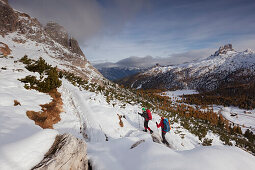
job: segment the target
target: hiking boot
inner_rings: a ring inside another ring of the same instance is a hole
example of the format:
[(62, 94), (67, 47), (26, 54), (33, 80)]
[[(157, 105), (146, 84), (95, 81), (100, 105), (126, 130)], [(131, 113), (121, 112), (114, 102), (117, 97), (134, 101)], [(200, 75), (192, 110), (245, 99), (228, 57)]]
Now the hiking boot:
[(147, 129), (144, 129), (146, 130), (142, 130), (145, 132), (147, 132)]
[(165, 140), (161, 141), (163, 142), (163, 144), (169, 145), (169, 143)]
[(150, 134), (154, 133), (152, 132), (154, 131), (150, 130)]

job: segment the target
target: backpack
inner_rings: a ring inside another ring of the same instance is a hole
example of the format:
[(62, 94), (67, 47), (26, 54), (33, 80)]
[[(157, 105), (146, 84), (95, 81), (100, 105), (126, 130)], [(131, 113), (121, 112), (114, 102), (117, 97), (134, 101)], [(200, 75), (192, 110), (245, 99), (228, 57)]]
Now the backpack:
[(152, 115), (149, 109), (146, 110), (148, 117), (149, 118), (147, 119), (152, 120)]
[(170, 119), (169, 121), (166, 117), (163, 121), (163, 129), (162, 130), (166, 132), (169, 132), (171, 128), (170, 127)]

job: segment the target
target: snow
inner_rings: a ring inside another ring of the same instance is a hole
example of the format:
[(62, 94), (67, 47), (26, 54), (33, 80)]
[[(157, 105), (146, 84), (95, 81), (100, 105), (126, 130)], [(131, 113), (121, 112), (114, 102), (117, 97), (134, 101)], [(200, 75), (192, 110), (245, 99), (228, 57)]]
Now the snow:
[(195, 90), (190, 90), (190, 89), (188, 90), (183, 90), (169, 91), (164, 92), (162, 95), (167, 96), (169, 96), (173, 101), (180, 100), (181, 98), (180, 96), (184, 95), (193, 94), (197, 94), (199, 93)]
[[(166, 134), (166, 138), (170, 144), (171, 148), (153, 142), (150, 134), (142, 132), (143, 126), (143, 119), (136, 113), (141, 111), (141, 106), (127, 104), (124, 108), (119, 100), (114, 101), (115, 105), (107, 104), (105, 96), (79, 89), (64, 79), (62, 81), (62, 86), (58, 89), (62, 96), (64, 106), (64, 111), (61, 115), (61, 121), (54, 126), (54, 130), (43, 130), (26, 117), (26, 110), (40, 110), (40, 104), (48, 103), (52, 98), (48, 95), (32, 90), (26, 90), (21, 82), (16, 79), (22, 78), (29, 74), (36, 75), (27, 71), (22, 64), (13, 62), (17, 58), (0, 58), (1, 67), (6, 67), (7, 70), (0, 70), (0, 95), (1, 99), (0, 104), (0, 166), (4, 169), (30, 169), (42, 160), (44, 155), (48, 150), (54, 141), (56, 134), (70, 133), (81, 139), (86, 140), (88, 147), (88, 156), (93, 166), (93, 169), (99, 170), (110, 169), (122, 170), (129, 169), (170, 169), (204, 169), (205, 166), (208, 169), (240, 169), (240, 167), (247, 169), (254, 167), (254, 157), (248, 153), (238, 148), (225, 146), (220, 142), (219, 137), (212, 133), (208, 133), (206, 137), (213, 140), (213, 146), (209, 147), (205, 147), (201, 146), (201, 141), (195, 136), (184, 129), (177, 123), (171, 124), (172, 130)], [(155, 135), (160, 136), (160, 129), (156, 129), (156, 122), (159, 122), (160, 118), (157, 114), (153, 113), (153, 119), (149, 122), (149, 126), (153, 130)], [(187, 91), (167, 92), (173, 96), (178, 96), (184, 94), (197, 93), (192, 90), (185, 90)], [(117, 114), (126, 116), (122, 119), (124, 127), (120, 127)], [(138, 140), (146, 140), (142, 143), (133, 149), (129, 148)], [(18, 100), (22, 106), (13, 106), (13, 100)], [(17, 71), (17, 69), (22, 69), (22, 71)]]
[[(204, 169), (213, 170), (217, 169), (221, 170), (226, 169), (236, 170), (243, 169), (248, 169), (252, 168), (255, 164), (253, 156), (248, 154), (240, 149), (239, 148), (222, 146), (204, 147), (200, 146), (195, 148), (195, 149), (183, 151), (175, 151), (160, 144), (154, 143), (152, 141), (148, 135), (143, 135), (145, 136), (140, 136), (124, 138), (110, 142), (98, 143), (91, 145), (90, 143), (88, 146), (88, 151), (89, 159), (93, 161), (91, 162), (94, 170), (99, 170), (116, 169), (121, 170), (125, 170), (134, 169), (138, 170), (175, 169), (186, 169), (193, 170)], [(136, 147), (130, 150), (130, 146), (137, 141), (140, 137), (146, 140)]]
[[(237, 124), (241, 126), (243, 131), (244, 131), (248, 128), (254, 132), (255, 132), (255, 109), (251, 110), (248, 110), (240, 109), (236, 107), (226, 107), (220, 106), (221, 114), (227, 119), (231, 122)], [(231, 114), (238, 114), (235, 116), (231, 116)]]
[[(35, 165), (40, 162), (46, 153), (53, 143), (58, 132), (54, 130), (43, 130), (38, 126), (35, 125), (33, 121), (29, 119), (26, 115), (26, 111), (29, 110), (39, 111), (41, 109), (40, 104), (48, 103), (52, 100), (50, 96), (33, 90), (27, 90), (23, 87), (23, 83), (22, 83), (16, 79), (25, 77), (28, 73), (25, 71), (20, 72), (15, 69), (25, 69), (18, 64), (14, 64), (14, 59), (9, 59), (1, 58), (0, 61), (1, 64), (0, 67), (6, 67), (6, 70), (0, 70), (0, 139), (0, 168), (6, 170), (10, 169), (14, 170), (27, 169), (31, 169)], [(17, 100), (22, 105), (14, 106), (14, 100)]]
[[(172, 130), (166, 134), (166, 138), (171, 145), (171, 149), (161, 144), (153, 142), (150, 134), (142, 132), (143, 126), (143, 119), (136, 114), (139, 110), (140, 112), (142, 107), (129, 105), (122, 109), (119, 103), (114, 107), (106, 102), (104, 96), (97, 94), (81, 90), (73, 86), (66, 81), (63, 81), (63, 86), (61, 87), (62, 97), (73, 101), (68, 103), (73, 103), (73, 108), (77, 108), (77, 120), (77, 126), (72, 126), (78, 128), (81, 121), (86, 123), (86, 133), (90, 135), (87, 141), (88, 147), (88, 155), (94, 169), (97, 170), (117, 169), (115, 170), (135, 169), (139, 170), (148, 169), (172, 169), (204, 169), (206, 166), (206, 169), (241, 169), (239, 168), (249, 169), (255, 165), (253, 156), (236, 147), (232, 147), (224, 146), (217, 135), (209, 132), (206, 137), (213, 140), (211, 147), (205, 147), (201, 146), (199, 139), (175, 123), (172, 126)], [(160, 130), (157, 130), (155, 123), (159, 121), (160, 117), (153, 113), (153, 120), (148, 123), (156, 135), (160, 136)], [(122, 119), (125, 127), (121, 128), (118, 124), (119, 120), (116, 114), (125, 115), (126, 119)], [(66, 120), (62, 119), (62, 121), (53, 127), (59, 131), (63, 131), (66, 127), (62, 127), (60, 123)], [(138, 140), (146, 140), (142, 143), (133, 149), (129, 148)], [(190, 91), (176, 92), (176, 96), (189, 93), (197, 93), (191, 89)], [(109, 138), (106, 142), (105, 134)], [(247, 162), (244, 166), (242, 162)], [(183, 133), (184, 138), (181, 137)]]
[[(197, 88), (201, 84), (206, 84), (208, 89), (212, 89), (216, 87), (217, 83), (209, 79), (211, 78), (217, 80), (222, 80), (231, 73), (244, 69), (248, 70), (246, 74), (249, 75), (254, 75), (253, 71), (255, 67), (255, 52), (249, 50), (245, 50), (247, 51), (239, 52), (233, 51), (229, 51), (225, 54), (216, 55), (212, 55), (207, 58), (190, 62), (173, 66), (163, 66), (155, 67), (141, 74), (143, 77), (147, 78), (138, 84), (137, 82), (135, 86), (139, 86), (139, 84), (148, 83), (153, 78), (158, 77), (166, 79), (166, 82), (170, 82), (170, 85), (165, 84), (166, 88), (170, 86), (170, 87), (174, 86), (175, 87), (174, 83), (181, 83), (185, 88), (185, 83), (188, 83), (189, 88)], [(139, 78), (137, 81), (139, 82)]]
[[(8, 45), (11, 50), (13, 58), (0, 58), (0, 68), (7, 68), (0, 70), (0, 169), (11, 170), (25, 170), (30, 169), (42, 160), (44, 155), (52, 145), (57, 134), (70, 133), (81, 139), (86, 140), (88, 147), (88, 155), (94, 169), (99, 170), (109, 169), (113, 170), (138, 169), (204, 169), (252, 169), (255, 165), (254, 156), (236, 147), (230, 147), (222, 145), (217, 135), (210, 133), (206, 134), (208, 138), (213, 139), (213, 146), (207, 147), (201, 146), (201, 141), (195, 136), (183, 128), (177, 123), (171, 124), (172, 130), (165, 135), (172, 148), (169, 148), (164, 145), (153, 142), (150, 134), (142, 131), (143, 127), (143, 119), (136, 113), (141, 111), (141, 106), (126, 104), (125, 108), (119, 100), (114, 101), (115, 105), (107, 104), (105, 96), (95, 93), (79, 89), (63, 79), (62, 86), (58, 89), (62, 96), (64, 106), (64, 110), (61, 114), (61, 121), (54, 126), (54, 130), (43, 130), (26, 116), (26, 110), (40, 111), (40, 104), (48, 103), (52, 100), (50, 96), (34, 90), (26, 90), (18, 79), (23, 78), (27, 75), (32, 75), (39, 76), (38, 74), (29, 72), (24, 68), (24, 64), (16, 61), (27, 54), (29, 58), (37, 59), (41, 56), (45, 59), (47, 63), (62, 69), (69, 69), (64, 65), (68, 62), (58, 60), (51, 57), (55, 55), (49, 46), (43, 44), (39, 44), (15, 33), (11, 33), (4, 38), (0, 36), (0, 41)], [(153, 119), (149, 122), (149, 126), (154, 131), (155, 135), (160, 136), (160, 129), (156, 129), (156, 122), (159, 122), (160, 116), (153, 112)], [(168, 94), (177, 97), (183, 94), (196, 93), (196, 91), (168, 92)], [(20, 44), (12, 41), (13, 37), (26, 40), (25, 44)], [(119, 122), (119, 118), (117, 114), (126, 116), (122, 120), (125, 127), (120, 127)], [(129, 148), (138, 140), (146, 140), (142, 143), (133, 149)], [(20, 101), (21, 106), (14, 106), (14, 100)], [(94, 72), (90, 76), (97, 76)]]
[[(232, 123), (233, 123), (242, 127), (244, 133), (247, 128), (255, 133), (255, 109), (251, 110), (246, 110), (231, 106), (229, 107), (225, 107), (221, 105), (213, 105), (213, 108), (214, 112), (222, 114), (223, 116), (224, 117)], [(199, 93), (195, 90), (187, 90), (183, 89), (185, 90), (167, 91), (161, 94), (170, 97), (172, 101), (180, 100), (182, 95), (193, 94), (197, 94)], [(231, 116), (232, 114), (236, 114), (236, 116)]]
[[(53, 143), (58, 132), (54, 130), (41, 130), (39, 129), (35, 131), (33, 128), (36, 129), (35, 126), (31, 127), (27, 126), (20, 127), (19, 125), (19, 130), (15, 132), (17, 133), (11, 134), (17, 138), (18, 132), (23, 133), (29, 133), (29, 135), (20, 137), (15, 139), (15, 141), (8, 141), (8, 143), (4, 144), (1, 143), (0, 152), (0, 165), (1, 169), (5, 169), (6, 170), (11, 169), (13, 170), (18, 169), (16, 170), (25, 169), (30, 169), (44, 158), (44, 154), (46, 153)], [(2, 137), (2, 133), (1, 131), (1, 135)]]

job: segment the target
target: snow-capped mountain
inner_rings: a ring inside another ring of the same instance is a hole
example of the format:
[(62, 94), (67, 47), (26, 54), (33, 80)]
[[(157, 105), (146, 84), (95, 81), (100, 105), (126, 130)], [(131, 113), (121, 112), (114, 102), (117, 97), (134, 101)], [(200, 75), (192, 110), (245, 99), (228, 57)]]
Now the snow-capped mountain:
[(132, 77), (132, 76), (121, 81), (124, 84), (130, 86), (134, 88), (141, 88), (148, 89), (152, 88), (171, 89), (186, 89), (184, 88), (203, 90), (213, 90), (217, 88), (222, 82), (230, 82), (237, 81), (241, 83), (245, 83), (254, 77), (255, 61), (255, 53), (251, 50), (246, 50), (242, 52), (237, 52), (233, 49), (231, 44), (229, 44), (219, 48), (214, 54), (205, 59), (193, 62), (172, 66), (160, 67), (156, 67)]
[[(124, 170), (135, 169), (139, 170), (174, 169), (207, 169), (211, 170), (218, 169), (226, 170), (251, 169), (255, 166), (254, 155), (234, 146), (225, 146), (218, 135), (210, 131), (201, 139), (183, 127), (178, 120), (171, 123), (172, 130), (166, 134), (166, 138), (172, 147), (170, 148), (162, 144), (159, 132), (155, 124), (160, 120), (159, 111), (152, 110), (153, 119), (148, 124), (155, 133), (151, 134), (143, 132), (143, 119), (136, 113), (142, 110), (142, 103), (146, 100), (123, 88), (104, 79), (102, 75), (88, 62), (79, 47), (77, 41), (70, 37), (63, 27), (51, 22), (44, 27), (35, 19), (26, 14), (12, 9), (8, 4), (8, 0), (0, 0), (0, 121), (0, 169), (9, 170), (50, 169), (76, 169), (115, 170)], [(28, 66), (32, 61), (36, 62), (41, 56), (49, 65), (42, 65), (48, 67), (57, 67), (61, 83), (56, 90), (55, 96), (49, 93), (43, 93), (35, 88), (29, 88), (26, 83), (20, 81), (25, 77), (32, 78), (34, 84), (38, 79), (47, 80), (54, 73), (42, 74), (30, 70)], [(35, 123), (46, 121), (52, 122), (57, 118), (53, 116), (58, 110), (60, 113), (58, 121), (54, 123), (50, 129), (43, 129)], [(200, 143), (209, 137), (213, 146), (205, 147)], [(65, 70), (69, 73), (60, 78), (60, 72)], [(43, 116), (51, 109), (47, 118)], [(31, 114), (37, 118), (31, 120)]]

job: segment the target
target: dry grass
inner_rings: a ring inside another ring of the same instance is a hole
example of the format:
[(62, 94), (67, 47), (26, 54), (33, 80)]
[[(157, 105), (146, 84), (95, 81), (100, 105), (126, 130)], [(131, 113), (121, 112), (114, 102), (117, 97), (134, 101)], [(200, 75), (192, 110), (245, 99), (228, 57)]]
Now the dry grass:
[(0, 41), (0, 45), (3, 45), (5, 47), (0, 47), (0, 53), (1, 53), (5, 56), (10, 55), (11, 51), (9, 47), (7, 47), (9, 46), (5, 44), (1, 42)]
[(14, 100), (14, 106), (16, 106), (20, 105), (21, 106), (20, 102), (19, 102), (16, 100)]
[(124, 126), (123, 122), (121, 118), (124, 116), (117, 114), (119, 118), (119, 123), (120, 127), (124, 127)]
[(49, 93), (49, 94), (53, 99), (50, 103), (42, 105), (39, 105), (42, 107), (41, 111), (37, 112), (33, 111), (27, 111), (26, 113), (28, 117), (32, 120), (34, 120), (36, 125), (38, 125), (42, 128), (44, 129), (48, 128), (53, 129), (53, 125), (60, 121), (60, 113), (63, 111), (62, 108), (63, 103), (61, 98), (61, 94), (55, 89), (50, 92)]

